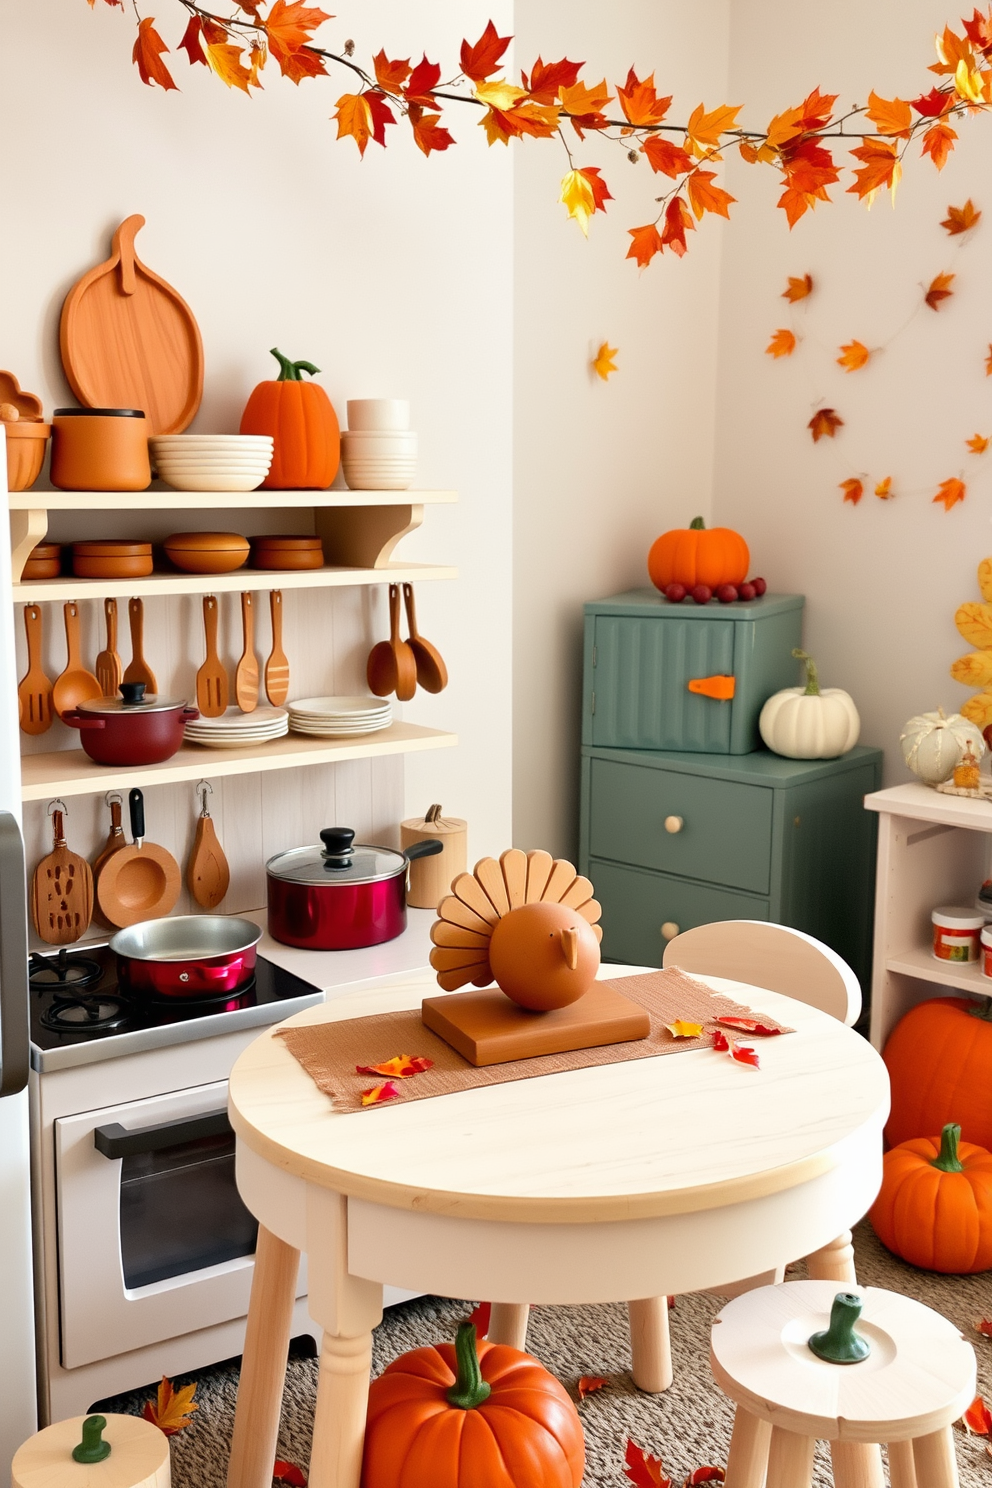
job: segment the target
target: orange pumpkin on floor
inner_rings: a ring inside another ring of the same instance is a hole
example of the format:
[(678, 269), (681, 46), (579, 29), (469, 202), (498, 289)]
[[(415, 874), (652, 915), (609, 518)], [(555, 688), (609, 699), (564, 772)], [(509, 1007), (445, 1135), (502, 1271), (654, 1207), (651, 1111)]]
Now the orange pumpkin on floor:
[(455, 1343), (415, 1349), (397, 1358), (370, 1386), (361, 1488), (513, 1488), (580, 1488), (585, 1466), (584, 1438), (577, 1410), (561, 1384), (530, 1356), (507, 1346), (477, 1341), (474, 1324), (462, 1323)]
[(675, 529), (661, 535), (653, 544), (648, 554), (648, 572), (654, 586), (662, 592), (669, 584), (678, 583), (691, 591), (696, 585), (705, 585), (714, 590), (723, 584), (740, 584), (746, 579), (750, 558), (748, 546), (742, 536), (733, 530), (720, 527), (706, 530), (702, 516), (693, 520), (688, 529)]
[(891, 1110), (884, 1137), (890, 1146), (938, 1131), (948, 1122), (959, 1122), (966, 1141), (992, 1150), (992, 997), (977, 1000), (965, 997), (942, 997), (920, 1003), (902, 1018), (887, 1040), (883, 1053), (891, 1084)]
[(280, 368), (278, 380), (261, 382), (251, 393), (240, 422), (240, 433), (248, 435), (270, 435), (274, 442), (273, 463), (262, 485), (265, 489), (327, 489), (335, 478), (340, 460), (340, 434), (337, 416), (324, 388), (316, 383), (303, 381), (301, 373), (316, 374), (321, 370), (308, 361), (291, 362), (274, 347), (271, 354), (277, 358)]
[(961, 1126), (948, 1122), (939, 1138), (917, 1138), (890, 1149), (885, 1155), (882, 1188), (868, 1216), (879, 1239), (894, 1254), (922, 1269), (950, 1274), (970, 1274), (992, 1269), (992, 1153), (976, 1145), (960, 1142)]

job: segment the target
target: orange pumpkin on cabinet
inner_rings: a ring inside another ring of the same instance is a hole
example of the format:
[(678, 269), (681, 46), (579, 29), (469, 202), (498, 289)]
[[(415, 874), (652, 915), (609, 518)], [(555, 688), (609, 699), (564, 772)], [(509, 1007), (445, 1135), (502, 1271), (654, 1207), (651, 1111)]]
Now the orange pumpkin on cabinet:
[(973, 1144), (960, 1142), (961, 1126), (948, 1122), (939, 1138), (917, 1138), (890, 1149), (885, 1155), (882, 1187), (869, 1215), (874, 1230), (887, 1249), (916, 1267), (947, 1274), (970, 1274), (992, 1269), (992, 1153)]
[(517, 907), (501, 918), (493, 930), (489, 948), (489, 962), (493, 977), (505, 995), (522, 1007), (538, 1013), (567, 1006), (581, 998), (594, 982), (600, 962), (599, 943), (589, 923), (578, 911), (560, 903), (536, 902)]
[(733, 530), (720, 527), (706, 530), (702, 516), (693, 520), (688, 529), (674, 529), (663, 534), (653, 543), (648, 556), (648, 572), (654, 586), (662, 592), (669, 584), (678, 583), (690, 591), (698, 585), (705, 585), (713, 590), (724, 584), (738, 585), (746, 579), (750, 558), (748, 546), (742, 536)]
[(882, 1055), (891, 1081), (891, 1111), (884, 1135), (890, 1147), (941, 1130), (947, 1122), (959, 1122), (966, 1141), (992, 1150), (992, 998), (986, 996), (978, 1000), (966, 997), (939, 997), (916, 1005), (899, 1021), (886, 1042)]
[(340, 458), (340, 434), (337, 416), (325, 390), (318, 383), (302, 381), (301, 373), (316, 374), (320, 370), (308, 361), (291, 362), (273, 347), (271, 354), (277, 358), (280, 368), (278, 380), (261, 382), (251, 394), (241, 419), (241, 434), (270, 435), (274, 443), (272, 464), (262, 486), (268, 489), (325, 489), (330, 486), (338, 470)]

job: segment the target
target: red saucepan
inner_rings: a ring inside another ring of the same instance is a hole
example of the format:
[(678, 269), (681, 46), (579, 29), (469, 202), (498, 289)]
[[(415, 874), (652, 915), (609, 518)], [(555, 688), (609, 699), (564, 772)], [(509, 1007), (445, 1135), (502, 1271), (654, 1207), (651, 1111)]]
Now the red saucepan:
[(116, 956), (120, 986), (129, 992), (160, 998), (190, 998), (217, 997), (238, 991), (253, 975), (262, 928), (249, 920), (209, 915), (190, 915), (138, 922), (114, 935), (108, 944)]
[(354, 843), (354, 831), (344, 828), (329, 828), (320, 832), (323, 845), (292, 850), (273, 857), (266, 865), (268, 888), (268, 927), (274, 939), (289, 945), (318, 950), (360, 949), (399, 937), (406, 925), (406, 895), (408, 862), (444, 851), (439, 839), (425, 839), (400, 852), (388, 848)]
[(186, 723), (199, 717), (199, 711), (185, 702), (145, 694), (145, 684), (123, 682), (120, 687), (121, 697), (104, 697), (81, 702), (77, 708), (66, 710), (61, 716), (64, 722), (79, 729), (84, 750), (95, 762), (112, 766), (138, 766), (163, 762), (175, 754), (182, 743)]

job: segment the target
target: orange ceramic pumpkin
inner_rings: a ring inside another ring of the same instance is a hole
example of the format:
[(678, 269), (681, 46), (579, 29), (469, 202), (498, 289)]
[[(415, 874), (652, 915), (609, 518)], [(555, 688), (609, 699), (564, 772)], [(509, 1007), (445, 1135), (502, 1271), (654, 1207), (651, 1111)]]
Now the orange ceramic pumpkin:
[(319, 384), (302, 381), (301, 372), (315, 374), (320, 370), (308, 361), (291, 362), (273, 347), (272, 353), (281, 365), (278, 380), (261, 382), (251, 394), (241, 419), (241, 434), (271, 435), (275, 444), (272, 465), (262, 487), (269, 489), (327, 489), (337, 473), (340, 457), (340, 435), (337, 417), (325, 390)]
[(661, 535), (653, 544), (648, 554), (648, 570), (652, 583), (662, 592), (670, 583), (681, 583), (688, 591), (698, 585), (705, 585), (714, 590), (722, 584), (740, 584), (746, 579), (750, 560), (749, 549), (743, 537), (731, 529), (719, 527), (706, 530), (702, 517), (696, 517), (687, 529), (675, 529)]
[(890, 1251), (919, 1268), (950, 1274), (969, 1274), (992, 1269), (992, 1153), (979, 1146), (960, 1142), (961, 1126), (948, 1122), (939, 1138), (917, 1138), (890, 1149), (885, 1155), (882, 1188), (868, 1216), (880, 1240)]
[(492, 932), (489, 950), (489, 963), (493, 977), (503, 992), (520, 1006), (536, 1012), (548, 1011), (574, 1003), (591, 987), (600, 964), (599, 944), (591, 925), (578, 911), (556, 902), (535, 902), (516, 907), (500, 918)]
[(522, 1488), (580, 1488), (585, 1466), (584, 1439), (578, 1412), (561, 1384), (529, 1355), (504, 1345), (476, 1342), (476, 1327), (466, 1322), (459, 1329), (456, 1343), (415, 1349), (397, 1358), (370, 1386), (361, 1488)]
[(967, 1141), (992, 1150), (992, 998), (975, 999), (942, 997), (920, 1003), (901, 1019), (886, 1042), (883, 1055), (891, 1081), (891, 1112), (884, 1136), (890, 1146), (940, 1130), (947, 1122), (958, 1122)]

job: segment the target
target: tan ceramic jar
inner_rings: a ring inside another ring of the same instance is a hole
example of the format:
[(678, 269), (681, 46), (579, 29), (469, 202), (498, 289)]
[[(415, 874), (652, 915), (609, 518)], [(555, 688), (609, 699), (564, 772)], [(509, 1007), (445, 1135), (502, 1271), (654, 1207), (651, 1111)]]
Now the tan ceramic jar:
[(60, 489), (96, 491), (137, 491), (146, 489), (151, 480), (148, 447), (148, 428), (144, 413), (138, 410), (110, 409), (57, 409), (53, 417), (51, 476), (52, 484)]

